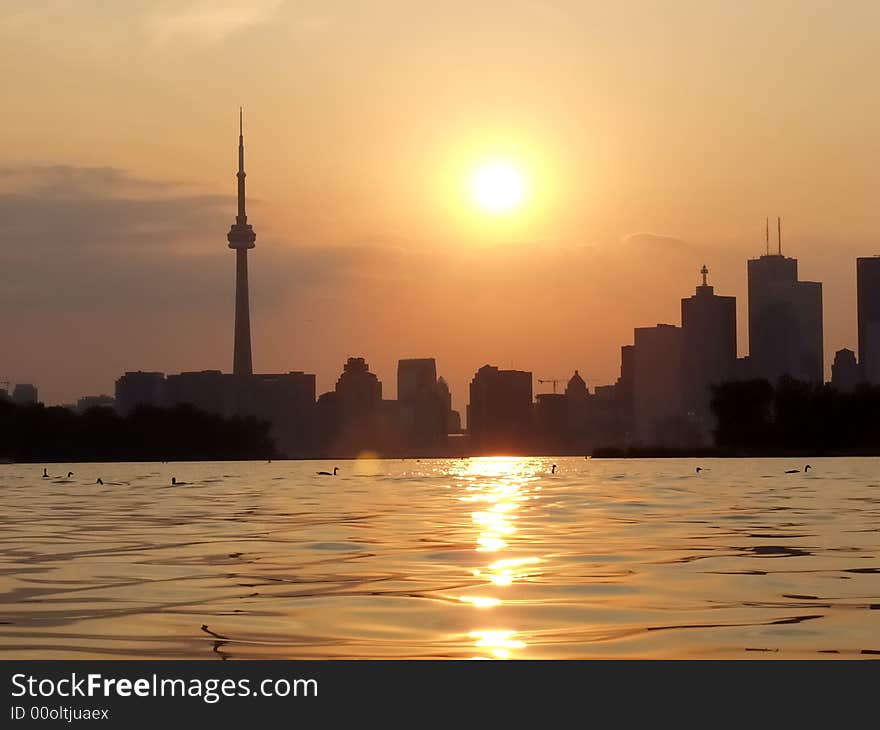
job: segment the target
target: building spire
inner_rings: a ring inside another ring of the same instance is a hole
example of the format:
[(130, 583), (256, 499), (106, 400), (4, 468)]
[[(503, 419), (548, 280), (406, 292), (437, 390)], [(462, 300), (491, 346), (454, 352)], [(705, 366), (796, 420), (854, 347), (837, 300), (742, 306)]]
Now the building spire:
[(769, 255), (770, 250), (769, 245), (769, 217), (765, 217), (765, 245), (766, 255)]
[(778, 254), (782, 256), (781, 247), (781, 217), (777, 217), (777, 223), (778, 245)]
[(707, 282), (707, 278), (709, 271), (705, 263), (700, 271), (702, 278), (702, 286), (704, 287), (708, 286)]
[(247, 220), (245, 202), (245, 180), (246, 174), (244, 170), (244, 152), (243, 129), (243, 111), (240, 106), (240, 120), (239, 153), (239, 168), (237, 173), (238, 181), (238, 212), (237, 223), (246, 223)]

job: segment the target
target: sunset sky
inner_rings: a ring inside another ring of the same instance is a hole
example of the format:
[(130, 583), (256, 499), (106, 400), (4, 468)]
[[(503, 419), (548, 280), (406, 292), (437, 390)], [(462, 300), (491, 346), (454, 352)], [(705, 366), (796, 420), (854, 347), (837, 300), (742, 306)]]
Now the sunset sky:
[[(258, 240), (250, 259), (254, 367), (258, 372), (315, 371), (319, 393), (332, 388), (346, 356), (364, 356), (394, 398), (397, 358), (435, 356), (461, 410), (472, 373), (485, 363), (531, 370), (540, 378), (567, 378), (577, 367), (591, 385), (614, 382), (619, 366), (619, 346), (632, 342), (632, 327), (679, 321), (680, 297), (692, 294), (704, 262), (718, 293), (738, 296), (740, 354), (746, 354), (746, 259), (764, 251), (764, 217), (783, 217), (783, 251), (800, 259), (801, 278), (824, 282), (826, 364), (837, 349), (856, 346), (855, 256), (880, 253), (880, 101), (876, 77), (880, 2), (720, 1), (456, 0), (200, 0), (32, 0), (0, 4), (0, 58), (5, 73), (0, 190), (1, 379), (35, 383), (48, 404), (113, 390), (113, 380), (125, 370), (231, 369), (234, 259), (224, 237), (234, 219), (238, 106), (245, 108), (249, 212)], [(470, 189), (476, 169), (501, 159), (521, 172), (526, 188), (519, 206), (499, 214), (474, 205)]]

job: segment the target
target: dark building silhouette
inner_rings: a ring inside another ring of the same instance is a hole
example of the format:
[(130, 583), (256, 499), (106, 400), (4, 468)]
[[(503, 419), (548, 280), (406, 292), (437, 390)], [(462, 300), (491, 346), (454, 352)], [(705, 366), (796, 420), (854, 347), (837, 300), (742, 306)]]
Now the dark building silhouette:
[(860, 369), (855, 354), (852, 350), (844, 348), (836, 352), (831, 370), (831, 383), (838, 390), (842, 392), (852, 392), (862, 379)]
[(452, 405), (452, 396), (447, 382), (442, 376), (438, 378), (437, 387), (442, 401), (444, 405), (444, 410), (446, 414), (446, 434), (459, 434), (461, 431), (461, 419), (458, 411), (453, 410)]
[(229, 248), (236, 250), (236, 281), (233, 374), (241, 376), (253, 374), (251, 349), (247, 251), (255, 247), (255, 234), (252, 227), (247, 221), (245, 202), (245, 183), (243, 129), (242, 113), (240, 109), (240, 130), (238, 155), (239, 167), (237, 174), (237, 188), (238, 210), (235, 223), (231, 227), (227, 236)]
[(315, 375), (295, 371), (276, 374), (258, 374), (242, 377), (231, 375), (224, 376), (226, 388), (231, 391), (225, 398), (231, 410), (223, 415), (251, 416), (270, 423), (272, 436), (280, 453), (290, 457), (304, 457), (313, 453), (316, 443), (314, 428), (316, 386)]
[(861, 371), (861, 378), (874, 385), (880, 384), (880, 256), (857, 258), (858, 344), (858, 360)]
[(702, 284), (696, 288), (695, 296), (681, 299), (683, 389), (684, 407), (687, 416), (693, 420), (704, 441), (710, 437), (713, 425), (710, 403), (712, 386), (732, 379), (735, 373), (737, 340), (736, 329), (736, 297), (715, 295), (713, 286), (707, 284), (708, 268), (704, 265), (701, 270)]
[[(314, 451), (316, 439), (314, 430), (315, 406), (315, 375), (298, 372), (238, 376), (212, 370), (181, 373), (166, 378), (162, 402), (170, 406), (189, 405), (201, 411), (226, 417), (235, 416), (250, 416), (270, 424), (272, 436), (280, 453), (292, 457), (304, 456)], [(140, 385), (149, 384), (152, 379), (139, 377), (130, 382)], [(128, 384), (123, 390), (131, 388)]]
[(231, 390), (228, 386), (228, 377), (218, 370), (184, 372), (166, 377), (165, 396), (166, 404), (170, 406), (185, 405), (190, 405), (201, 411), (217, 414), (226, 414), (234, 412), (232, 406), (235, 401)]
[(823, 346), (822, 283), (798, 281), (798, 260), (781, 255), (781, 233), (777, 254), (769, 254), (748, 261), (749, 329), (750, 364), (753, 376), (773, 382), (786, 375), (797, 380), (820, 383), (824, 381)]
[(535, 396), (536, 401), (534, 406), (536, 434), (537, 438), (536, 445), (545, 452), (554, 452), (563, 451), (567, 448), (571, 433), (569, 423), (568, 400), (565, 394), (559, 393), (540, 393)]
[(332, 401), (336, 421), (332, 431), (334, 435), (334, 442), (328, 446), (330, 453), (342, 455), (355, 455), (362, 451), (378, 449), (382, 444), (382, 425), (384, 418), (382, 403), (382, 385), (375, 374), (369, 371), (368, 365), (363, 357), (350, 357), (347, 361), (335, 387), (335, 397)]
[(470, 401), (468, 407), (468, 429), (474, 448), (481, 452), (500, 452), (526, 449), (533, 432), (532, 423), (532, 372), (501, 370), (494, 366), (486, 365), (478, 370), (470, 384)]
[(90, 409), (95, 408), (115, 408), (115, 399), (111, 396), (107, 394), (84, 396), (79, 398), (75, 406), (75, 410), (79, 413), (84, 413)]
[(38, 390), (33, 384), (19, 383), (13, 388), (11, 400), (17, 405), (35, 405), (38, 401)]
[(445, 442), (449, 424), (449, 413), (451, 409), (451, 395), (444, 381), (441, 387), (437, 377), (436, 361), (432, 358), (399, 359), (397, 375), (397, 385), (400, 420), (398, 424), (403, 442), (412, 447), (435, 447)]
[(115, 381), (115, 394), (116, 408), (122, 415), (126, 415), (139, 406), (150, 406), (159, 407), (165, 404), (165, 375), (160, 372), (129, 371)]
[(634, 328), (634, 402), (634, 437), (637, 442), (654, 446), (680, 443), (680, 431), (684, 412), (683, 405), (683, 334), (681, 328), (671, 324), (659, 324), (654, 327)]
[(566, 419), (566, 444), (569, 448), (586, 452), (592, 444), (594, 439), (594, 432), (592, 420), (592, 398), (586, 382), (576, 369), (572, 376), (567, 383), (564, 393), (565, 397)]

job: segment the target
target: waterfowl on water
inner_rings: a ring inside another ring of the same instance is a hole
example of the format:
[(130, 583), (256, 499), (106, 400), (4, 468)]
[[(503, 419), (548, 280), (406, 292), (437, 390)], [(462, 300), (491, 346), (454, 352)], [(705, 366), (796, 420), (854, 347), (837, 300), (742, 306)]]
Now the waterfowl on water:
[(42, 476), (43, 479), (48, 479), (49, 477), (47, 470), (47, 468), (44, 468)]
[(331, 476), (336, 476), (338, 471), (338, 467), (334, 467), (332, 473), (327, 471), (321, 471), (317, 472), (318, 475)]
[(188, 483), (176, 480), (176, 477), (172, 477), (171, 484), (173, 486), (180, 486), (187, 485)]
[(551, 470), (551, 474), (555, 474), (557, 469), (557, 465), (555, 464), (553, 464)]
[[(792, 469), (790, 470), (786, 470), (785, 473), (787, 474), (800, 473), (801, 470), (797, 469)], [(804, 468), (803, 470), (806, 474), (808, 472), (812, 469), (811, 465), (807, 464)]]
[(703, 471), (702, 467), (698, 466), (697, 466), (694, 472), (698, 474)]
[(99, 477), (98, 479), (97, 477), (96, 484), (98, 485), (102, 485), (104, 484), (103, 480)]

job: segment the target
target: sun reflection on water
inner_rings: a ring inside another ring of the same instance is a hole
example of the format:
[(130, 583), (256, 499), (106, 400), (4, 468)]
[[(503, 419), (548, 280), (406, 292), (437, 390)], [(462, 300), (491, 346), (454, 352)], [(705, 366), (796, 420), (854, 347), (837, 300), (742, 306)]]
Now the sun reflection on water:
[[(481, 610), (481, 618), (487, 617), (486, 611), (504, 605), (503, 590), (529, 574), (529, 567), (541, 561), (538, 557), (500, 557), (502, 551), (522, 546), (522, 540), (517, 544), (517, 532), (518, 510), (530, 500), (537, 498), (537, 465), (534, 460), (511, 457), (489, 457), (469, 460), (459, 476), (467, 494), (458, 497), (459, 501), (475, 504), (470, 516), (477, 533), (474, 540), (474, 550), (478, 553), (491, 553), (495, 559), (483, 567), (470, 570), (474, 577), (486, 581), (487, 587), (498, 589), (502, 595), (463, 595), (459, 600)], [(486, 653), (481, 658), (509, 659), (514, 651), (526, 649), (526, 644), (512, 628), (478, 628), (468, 633), (476, 647)]]

